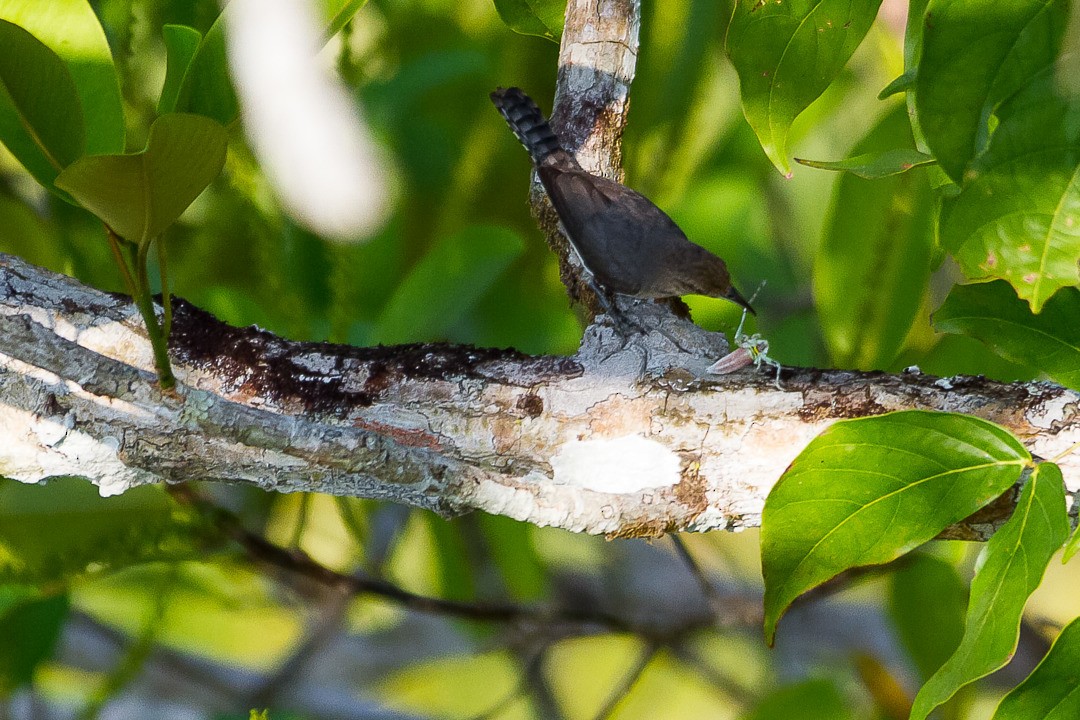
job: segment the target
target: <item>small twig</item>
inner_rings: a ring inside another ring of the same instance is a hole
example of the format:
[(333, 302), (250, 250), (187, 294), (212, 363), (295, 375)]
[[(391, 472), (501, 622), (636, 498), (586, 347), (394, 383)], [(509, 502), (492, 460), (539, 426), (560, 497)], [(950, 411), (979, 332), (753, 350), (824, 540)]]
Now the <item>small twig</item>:
[(724, 605), (724, 599), (711, 582), (702, 568), (693, 557), (683, 540), (678, 534), (673, 533), (668, 535), (677, 553), (694, 576), (700, 587), (710, 610), (714, 615), (718, 615), (722, 612)]
[(650, 642), (644, 647), (635, 664), (627, 674), (620, 686), (610, 695), (606, 703), (595, 715), (595, 720), (605, 720), (613, 715), (618, 706), (628, 695), (639, 680), (659, 649), (659, 645)]

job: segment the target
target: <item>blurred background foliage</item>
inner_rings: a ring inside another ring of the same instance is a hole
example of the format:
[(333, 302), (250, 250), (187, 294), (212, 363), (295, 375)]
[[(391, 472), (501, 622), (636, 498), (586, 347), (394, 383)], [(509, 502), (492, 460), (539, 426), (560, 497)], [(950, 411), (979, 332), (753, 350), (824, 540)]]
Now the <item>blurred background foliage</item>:
[[(365, 595), (350, 600), (253, 567), (199, 515), (174, 503), (157, 487), (106, 500), (80, 480), (30, 487), (0, 480), (0, 690), (10, 717), (44, 699), (64, 717), (192, 717), (170, 712), (187, 705), (208, 717), (246, 717), (246, 707), (270, 706), (272, 717), (392, 717), (383, 708), (444, 717), (545, 717), (553, 706), (570, 718), (595, 716), (643, 656), (645, 640), (618, 634), (545, 638), (541, 652), (508, 629), (420, 615)], [(323, 52), (354, 92), (393, 166), (396, 194), (392, 216), (376, 235), (359, 244), (331, 244), (300, 228), (284, 214), (236, 124), (224, 172), (166, 235), (173, 292), (235, 325), (256, 324), (288, 338), (366, 344), (446, 340), (541, 353), (573, 353), (583, 328), (527, 207), (528, 159), (487, 99), (495, 86), (521, 85), (550, 110), (558, 45), (543, 37), (514, 34), (489, 0), (370, 0)], [(671, 213), (691, 238), (725, 258), (744, 293), (768, 281), (757, 302), (759, 327), (781, 363), (896, 371), (913, 364), (935, 374), (980, 373), (1007, 381), (1035, 374), (995, 357), (972, 339), (934, 334), (928, 317), (959, 275), (945, 263), (926, 284), (927, 264), (936, 263), (927, 176), (915, 172), (875, 182), (798, 166), (791, 180), (777, 174), (741, 113), (736, 74), (722, 52), (730, 0), (643, 0), (641, 47), (625, 144), (626, 180)], [(452, 522), (374, 502), (207, 486), (204, 490), (273, 542), (301, 549), (330, 568), (373, 572), (417, 593), (459, 599), (597, 597), (631, 615), (658, 616), (700, 601), (695, 583), (666, 543), (612, 542), (475, 514)], [(897, 681), (910, 691), (925, 668), (899, 651), (890, 630), (923, 638), (955, 631), (957, 614), (925, 617), (883, 579), (847, 589), (836, 601), (795, 611), (775, 653), (764, 650), (754, 620), (683, 639), (678, 650), (651, 654), (635, 690), (614, 707), (614, 717), (891, 718), (886, 690)], [(842, 75), (793, 125), (792, 144), (796, 156), (830, 161), (888, 144), (908, 132), (900, 99), (877, 100), (878, 92), (902, 72), (903, 18), (887, 7)], [(99, 221), (46, 192), (0, 147), (0, 249), (107, 290), (123, 289)], [(143, 147), (165, 73), (164, 24), (183, 24), (205, 32), (220, 13), (216, 0), (93, 0), (120, 71), (130, 150)], [(760, 593), (756, 533), (686, 538), (705, 569), (720, 575), (731, 598)], [(945, 543), (902, 588), (932, 582), (960, 606), (972, 559), (966, 545)], [(1078, 607), (1061, 589), (1080, 579), (1054, 563), (1032, 606), (1037, 617), (1072, 618)], [(844, 263), (864, 243), (895, 248), (896, 269), (852, 287)], [(730, 303), (688, 297), (698, 323), (731, 333), (739, 317)], [(985, 717), (998, 690), (992, 684), (947, 706), (945, 717)], [(852, 309), (854, 295), (877, 292), (901, 299), (893, 313), (873, 318)], [(897, 235), (876, 231), (898, 197), (917, 208)]]

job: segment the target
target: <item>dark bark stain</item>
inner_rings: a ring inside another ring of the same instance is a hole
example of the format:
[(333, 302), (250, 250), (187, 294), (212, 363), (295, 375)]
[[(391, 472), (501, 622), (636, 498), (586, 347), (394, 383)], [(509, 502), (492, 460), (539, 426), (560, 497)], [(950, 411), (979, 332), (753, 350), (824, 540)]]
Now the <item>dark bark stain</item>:
[(345, 416), (352, 407), (372, 405), (390, 388), (406, 381), (436, 381), (457, 382), (469, 378), (529, 388), (554, 379), (579, 376), (584, 369), (571, 358), (526, 355), (511, 349), (488, 349), (446, 344), (416, 344), (393, 346), (357, 347), (320, 343), (290, 342), (256, 327), (238, 328), (227, 325), (185, 301), (176, 300), (169, 348), (175, 362), (190, 365), (216, 376), (234, 392), (247, 392), (272, 401), (299, 402), (306, 412)]

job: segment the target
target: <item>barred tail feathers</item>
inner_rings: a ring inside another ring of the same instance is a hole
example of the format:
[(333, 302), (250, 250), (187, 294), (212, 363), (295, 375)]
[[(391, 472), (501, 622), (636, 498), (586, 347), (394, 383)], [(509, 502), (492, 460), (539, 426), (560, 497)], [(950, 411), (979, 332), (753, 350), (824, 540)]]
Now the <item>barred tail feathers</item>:
[(491, 100), (519, 140), (529, 153), (535, 165), (540, 166), (548, 156), (563, 149), (560, 142), (552, 130), (547, 120), (534, 101), (518, 87), (499, 88), (490, 94)]

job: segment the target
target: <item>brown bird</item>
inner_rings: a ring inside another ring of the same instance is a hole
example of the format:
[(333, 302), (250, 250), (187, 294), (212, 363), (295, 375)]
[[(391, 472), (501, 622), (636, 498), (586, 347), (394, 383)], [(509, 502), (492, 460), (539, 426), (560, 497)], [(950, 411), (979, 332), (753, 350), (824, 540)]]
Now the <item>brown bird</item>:
[[(733, 287), (724, 261), (706, 249), (690, 241), (671, 218), (646, 197), (620, 183), (588, 173), (562, 145), (535, 102), (518, 87), (500, 88), (490, 94), (492, 101), (530, 155), (542, 183), (556, 211), (568, 240), (588, 273), (604, 291), (645, 299), (669, 298), (692, 294), (729, 299), (753, 313), (750, 303)], [(610, 314), (612, 309), (602, 291), (596, 293)]]

